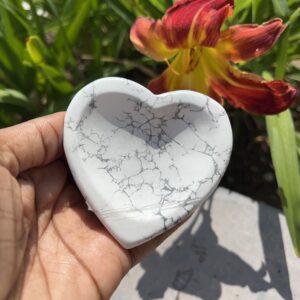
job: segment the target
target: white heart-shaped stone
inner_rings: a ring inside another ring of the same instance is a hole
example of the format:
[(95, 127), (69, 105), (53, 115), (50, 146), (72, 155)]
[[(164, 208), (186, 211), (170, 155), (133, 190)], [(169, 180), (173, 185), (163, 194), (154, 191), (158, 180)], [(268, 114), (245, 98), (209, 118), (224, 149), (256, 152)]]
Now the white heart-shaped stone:
[(66, 113), (64, 132), (64, 146), (67, 159), (74, 178), (89, 207), (97, 216), (109, 231), (124, 248), (132, 248), (153, 238), (170, 228), (193, 212), (200, 202), (208, 198), (218, 185), (228, 165), (232, 148), (232, 131), (228, 117), (222, 106), (205, 95), (190, 91), (179, 91), (156, 95), (137, 83), (121, 78), (104, 78), (96, 81), (81, 89), (74, 97)]

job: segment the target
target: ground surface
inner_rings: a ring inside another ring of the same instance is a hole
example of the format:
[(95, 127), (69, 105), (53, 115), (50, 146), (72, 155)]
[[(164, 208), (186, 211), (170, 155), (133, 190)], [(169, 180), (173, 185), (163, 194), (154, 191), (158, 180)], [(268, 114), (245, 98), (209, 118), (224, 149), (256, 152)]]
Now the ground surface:
[(113, 296), (111, 300), (166, 299), (181, 299), (185, 300), (194, 299), (215, 300), (219, 299), (264, 300), (283, 300), (300, 299), (300, 288), (299, 284), (300, 272), (300, 266), (299, 259), (295, 257), (285, 221), (279, 210), (223, 188), (219, 188), (215, 194), (212, 201), (207, 203), (187, 222), (153, 253), (127, 275)]

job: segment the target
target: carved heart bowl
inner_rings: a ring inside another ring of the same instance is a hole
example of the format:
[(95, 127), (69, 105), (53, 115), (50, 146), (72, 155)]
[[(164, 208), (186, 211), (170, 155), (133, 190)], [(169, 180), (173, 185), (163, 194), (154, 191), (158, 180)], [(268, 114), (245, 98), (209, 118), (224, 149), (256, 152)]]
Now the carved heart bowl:
[(191, 91), (179, 91), (156, 95), (137, 83), (121, 78), (104, 78), (87, 85), (75, 95), (66, 113), (64, 129), (64, 147), (69, 166), (76, 182), (89, 207), (120, 244), (126, 248), (132, 248), (149, 240), (167, 230), (190, 215), (200, 203), (209, 197), (218, 185), (228, 165), (232, 148), (232, 131), (228, 117), (222, 106), (207, 96)]

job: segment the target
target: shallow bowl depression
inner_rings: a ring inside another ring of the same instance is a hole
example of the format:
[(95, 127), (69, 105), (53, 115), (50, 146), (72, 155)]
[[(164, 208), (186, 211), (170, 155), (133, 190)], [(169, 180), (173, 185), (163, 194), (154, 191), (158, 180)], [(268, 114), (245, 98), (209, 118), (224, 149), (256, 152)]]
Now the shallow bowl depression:
[(190, 214), (202, 200), (206, 199), (215, 189), (226, 169), (232, 148), (232, 135), (229, 120), (224, 110), (218, 103), (206, 96), (189, 91), (180, 91), (156, 96), (143, 87), (134, 82), (119, 78), (106, 78), (93, 82), (81, 90), (74, 98), (66, 114), (64, 143), (67, 159), (74, 177), (89, 206), (112, 234), (125, 248), (131, 248), (148, 240), (168, 229)]

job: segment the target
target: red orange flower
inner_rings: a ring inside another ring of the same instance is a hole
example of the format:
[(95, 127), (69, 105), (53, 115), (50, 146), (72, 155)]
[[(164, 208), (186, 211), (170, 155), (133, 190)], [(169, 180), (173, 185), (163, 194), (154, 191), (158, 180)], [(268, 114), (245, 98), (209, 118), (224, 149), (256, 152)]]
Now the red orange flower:
[(263, 54), (274, 45), (285, 28), (283, 21), (277, 18), (260, 25), (235, 25), (221, 33), (221, 27), (224, 21), (231, 15), (233, 10), (234, 0), (179, 0), (168, 10), (162, 19), (157, 21), (143, 17), (137, 19), (131, 30), (130, 37), (135, 47), (144, 54), (158, 61), (164, 61), (168, 62), (168, 67), (160, 76), (149, 83), (149, 87), (155, 94), (180, 89), (189, 89), (201, 92), (211, 96), (222, 103), (224, 98), (233, 106), (255, 114), (275, 114), (287, 109), (298, 96), (297, 90), (287, 83), (278, 80), (272, 81), (265, 81), (260, 76), (238, 70), (233, 64), (242, 61), (250, 60)]

